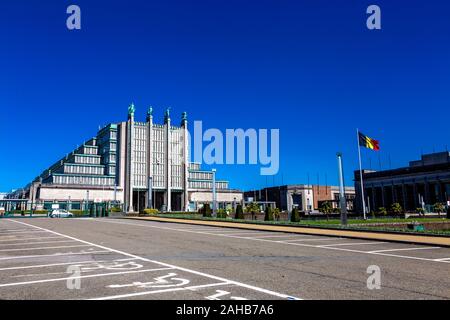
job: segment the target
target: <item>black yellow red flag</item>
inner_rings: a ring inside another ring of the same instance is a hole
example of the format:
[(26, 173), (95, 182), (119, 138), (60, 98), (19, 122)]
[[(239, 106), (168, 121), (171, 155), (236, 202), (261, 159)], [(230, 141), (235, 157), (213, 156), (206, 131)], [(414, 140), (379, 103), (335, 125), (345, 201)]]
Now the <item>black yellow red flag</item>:
[(379, 141), (371, 138), (367, 136), (360, 132), (359, 133), (359, 145), (373, 150), (376, 151), (380, 150), (379, 143)]

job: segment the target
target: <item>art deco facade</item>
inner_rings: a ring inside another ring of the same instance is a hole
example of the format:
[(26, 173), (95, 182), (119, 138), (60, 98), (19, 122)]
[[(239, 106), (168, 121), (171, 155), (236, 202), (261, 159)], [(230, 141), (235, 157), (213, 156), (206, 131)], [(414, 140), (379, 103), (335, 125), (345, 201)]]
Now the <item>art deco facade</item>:
[[(189, 162), (187, 115), (183, 112), (180, 126), (172, 125), (169, 110), (165, 112), (163, 124), (153, 123), (153, 109), (148, 110), (145, 122), (135, 121), (135, 108), (132, 104), (128, 110), (128, 121), (110, 124), (100, 129), (95, 137), (87, 141), (46, 170), (16, 196), (29, 198), (32, 203), (67, 201), (77, 202), (96, 201), (115, 201), (123, 203), (125, 210), (132, 212), (151, 207), (171, 211), (197, 210), (199, 205), (212, 202), (213, 172), (202, 170), (199, 164)], [(242, 193), (236, 190), (230, 190), (227, 181), (215, 181), (217, 193), (216, 199), (220, 207), (242, 201)]]

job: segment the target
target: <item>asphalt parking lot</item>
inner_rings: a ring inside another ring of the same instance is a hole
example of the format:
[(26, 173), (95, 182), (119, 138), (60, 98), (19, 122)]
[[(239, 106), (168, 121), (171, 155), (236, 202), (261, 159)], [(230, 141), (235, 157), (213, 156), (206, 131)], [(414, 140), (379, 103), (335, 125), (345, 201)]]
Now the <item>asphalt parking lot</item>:
[[(450, 248), (342, 238), (212, 227), (119, 219), (69, 219), (27, 218), (27, 219), (0, 219), (0, 299), (177, 299), (242, 300), (301, 299), (450, 299)], [(368, 289), (367, 280), (371, 275), (367, 269), (374, 265), (380, 269), (380, 289)]]

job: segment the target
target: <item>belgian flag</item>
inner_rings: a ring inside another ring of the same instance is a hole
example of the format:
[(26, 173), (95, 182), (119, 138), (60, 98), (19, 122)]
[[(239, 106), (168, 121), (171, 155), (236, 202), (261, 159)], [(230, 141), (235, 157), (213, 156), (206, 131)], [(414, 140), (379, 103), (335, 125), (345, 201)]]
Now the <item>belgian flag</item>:
[(359, 145), (376, 151), (380, 150), (379, 143), (379, 141), (371, 138), (359, 132)]

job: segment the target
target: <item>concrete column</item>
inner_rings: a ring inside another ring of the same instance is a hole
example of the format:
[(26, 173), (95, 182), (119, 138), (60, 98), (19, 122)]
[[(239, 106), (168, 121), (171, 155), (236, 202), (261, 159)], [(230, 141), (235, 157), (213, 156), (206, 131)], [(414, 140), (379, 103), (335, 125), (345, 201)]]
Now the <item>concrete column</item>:
[(402, 205), (404, 210), (408, 209), (407, 208), (407, 200), (406, 202), (407, 192), (406, 187), (403, 181), (402, 184), (402, 193), (403, 203)]
[(129, 116), (128, 120), (126, 124), (127, 130), (127, 147), (126, 145), (127, 162), (126, 183), (125, 210), (128, 210), (130, 212), (134, 212), (133, 205), (133, 174), (134, 164), (133, 166), (134, 158), (134, 148), (133, 144), (134, 140), (134, 113), (128, 115)]
[(146, 202), (148, 208), (152, 208), (154, 200), (153, 197), (153, 185), (149, 185), (154, 183), (153, 174), (153, 118), (152, 113), (153, 111), (151, 107), (147, 110), (147, 191)]
[(167, 211), (171, 212), (171, 165), (172, 161), (171, 154), (171, 123), (169, 115), (167, 109), (166, 113), (165, 120), (166, 142), (165, 140), (166, 154), (166, 194), (165, 198), (167, 209)]
[(385, 188), (383, 184), (382, 184), (381, 188), (382, 202), (382, 207), (385, 207), (386, 206), (385, 201)]
[(182, 202), (182, 207), (184, 211), (187, 211), (189, 206), (188, 190), (189, 188), (188, 180), (189, 176), (189, 152), (188, 129), (187, 114), (183, 113), (182, 117), (183, 137), (184, 144), (183, 149), (183, 153), (184, 157), (183, 162), (183, 180), (184, 178), (183, 189), (184, 189), (182, 198), (183, 204)]

